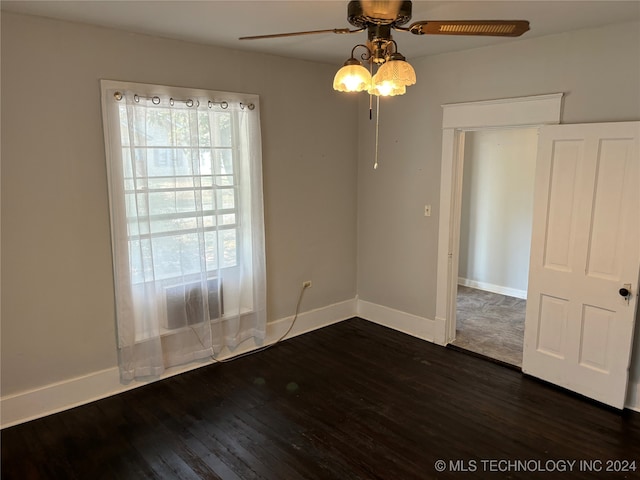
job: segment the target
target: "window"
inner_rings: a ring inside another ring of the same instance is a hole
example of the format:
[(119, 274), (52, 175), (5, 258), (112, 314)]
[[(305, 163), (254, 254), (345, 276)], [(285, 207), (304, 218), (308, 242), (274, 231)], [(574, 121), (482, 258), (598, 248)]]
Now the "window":
[[(186, 105), (176, 106), (152, 104), (146, 107), (144, 115), (132, 115), (127, 104), (119, 103), (119, 110), (125, 203), (128, 225), (133, 283), (144, 283), (152, 274), (157, 279), (170, 279), (200, 273), (199, 235), (204, 233), (207, 271), (215, 271), (219, 267), (234, 267), (237, 263), (237, 184), (235, 176), (237, 153), (233, 151), (232, 140), (233, 120), (231, 112), (190, 111)], [(140, 207), (146, 209), (149, 222), (141, 227), (137, 218)], [(197, 133), (197, 140), (191, 137)], [(198, 227), (201, 222), (202, 232)]]
[(108, 81), (102, 81), (103, 114), (107, 159), (116, 299), (116, 318), (123, 379), (161, 374), (165, 367), (208, 356), (226, 346), (231, 348), (248, 338), (263, 340), (266, 322), (265, 309), (264, 234), (262, 204), (261, 156), (258, 100), (257, 96)]

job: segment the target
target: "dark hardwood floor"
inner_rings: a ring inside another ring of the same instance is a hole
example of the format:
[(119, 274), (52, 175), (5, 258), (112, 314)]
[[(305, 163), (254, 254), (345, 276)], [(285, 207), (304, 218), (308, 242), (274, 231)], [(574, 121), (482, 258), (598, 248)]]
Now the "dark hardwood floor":
[[(234, 480), (257, 479), (289, 480), (300, 479), (366, 479), (399, 480), (444, 478), (635, 478), (639, 472), (607, 473), (607, 465), (619, 470), (623, 464), (606, 463), (615, 460), (640, 462), (640, 414), (628, 411), (616, 412), (524, 376), (518, 372), (451, 349), (446, 349), (359, 319), (354, 319), (286, 341), (261, 353), (222, 364), (216, 364), (61, 413), (2, 430), (2, 479), (189, 479), (193, 478)], [(445, 461), (443, 473), (436, 469), (438, 459)], [(550, 474), (552, 468), (567, 470)]]

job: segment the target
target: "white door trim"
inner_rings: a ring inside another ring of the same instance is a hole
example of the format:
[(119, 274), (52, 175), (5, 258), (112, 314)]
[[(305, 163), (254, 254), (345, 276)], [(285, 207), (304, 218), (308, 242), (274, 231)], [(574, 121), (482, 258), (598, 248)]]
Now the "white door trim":
[(458, 257), (460, 229), (463, 149), (465, 132), (478, 129), (520, 127), (526, 126), (537, 127), (547, 124), (560, 124), (563, 93), (441, 105), (443, 110), (443, 128), (440, 195), (439, 218), (439, 239), (438, 244), (436, 313), (434, 329), (434, 342), (444, 346), (455, 340), (455, 307), (458, 270)]

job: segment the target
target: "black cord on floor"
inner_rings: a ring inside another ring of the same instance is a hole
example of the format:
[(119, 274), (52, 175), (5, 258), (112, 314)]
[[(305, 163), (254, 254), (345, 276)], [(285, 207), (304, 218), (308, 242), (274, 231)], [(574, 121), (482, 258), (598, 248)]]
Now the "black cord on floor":
[[(224, 363), (244, 357), (252, 354), (261, 352), (281, 342), (291, 331), (296, 322), (298, 316), (301, 303), (305, 290), (310, 287), (310, 284), (305, 282), (302, 287), (299, 294), (297, 302), (294, 316), (290, 325), (286, 332), (274, 342), (268, 345), (231, 357), (227, 359), (220, 360), (216, 358), (212, 354), (211, 358), (217, 363)], [(237, 345), (241, 344), (245, 341), (250, 339), (247, 339)]]

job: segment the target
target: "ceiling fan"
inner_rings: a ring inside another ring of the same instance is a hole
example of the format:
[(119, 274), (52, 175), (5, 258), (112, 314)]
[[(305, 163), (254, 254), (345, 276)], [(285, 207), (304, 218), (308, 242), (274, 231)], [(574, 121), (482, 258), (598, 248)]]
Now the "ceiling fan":
[[(419, 35), (459, 35), (517, 37), (529, 30), (529, 22), (525, 20), (421, 20), (404, 27), (412, 18), (412, 2), (404, 0), (350, 0), (347, 9), (347, 20), (356, 29), (342, 28), (240, 37), (240, 40), (255, 40), (329, 33), (340, 34), (352, 34), (367, 31), (367, 43), (354, 46), (350, 57), (334, 77), (333, 89), (342, 92), (354, 92), (367, 91), (370, 95), (369, 117), (372, 118), (372, 108), (371, 99), (374, 94), (377, 98), (376, 143), (374, 170), (378, 165), (378, 137), (379, 97), (406, 94), (406, 87), (417, 83), (414, 69), (398, 51), (397, 43), (392, 38), (392, 30)], [(368, 69), (354, 56), (355, 50), (360, 47), (366, 50), (359, 58), (368, 63)], [(374, 65), (377, 65), (377, 72), (373, 74)]]
[(448, 21), (426, 20), (414, 22), (408, 27), (402, 27), (411, 20), (412, 10), (412, 1), (382, 0), (377, 1), (353, 0), (348, 3), (347, 14), (347, 21), (357, 29), (340, 28), (240, 37), (240, 40), (251, 40), (326, 33), (349, 34), (368, 30), (370, 40), (378, 38), (390, 40), (390, 29), (407, 32), (417, 35), (431, 34), (436, 35), (459, 35), (494, 36), (519, 36), (529, 30), (529, 22), (522, 20), (458, 20)]
[[(367, 31), (368, 36), (366, 45), (360, 44), (354, 47), (350, 57), (336, 75), (334, 82), (334, 89), (347, 92), (367, 90), (371, 95), (384, 96), (404, 94), (407, 86), (415, 83), (415, 73), (404, 57), (397, 50), (397, 45), (391, 34), (392, 30), (411, 33), (415, 35), (460, 35), (517, 37), (529, 30), (529, 22), (525, 20), (424, 20), (415, 22), (406, 27), (412, 16), (412, 1), (384, 0), (353, 0), (348, 3), (347, 12), (347, 20), (355, 29), (341, 28), (239, 37), (242, 40), (255, 40), (327, 33), (342, 34), (352, 34)], [(357, 47), (364, 47), (367, 51), (361, 55), (361, 59), (369, 63), (369, 71), (353, 56)], [(378, 72), (373, 76), (373, 64), (380, 66)]]

